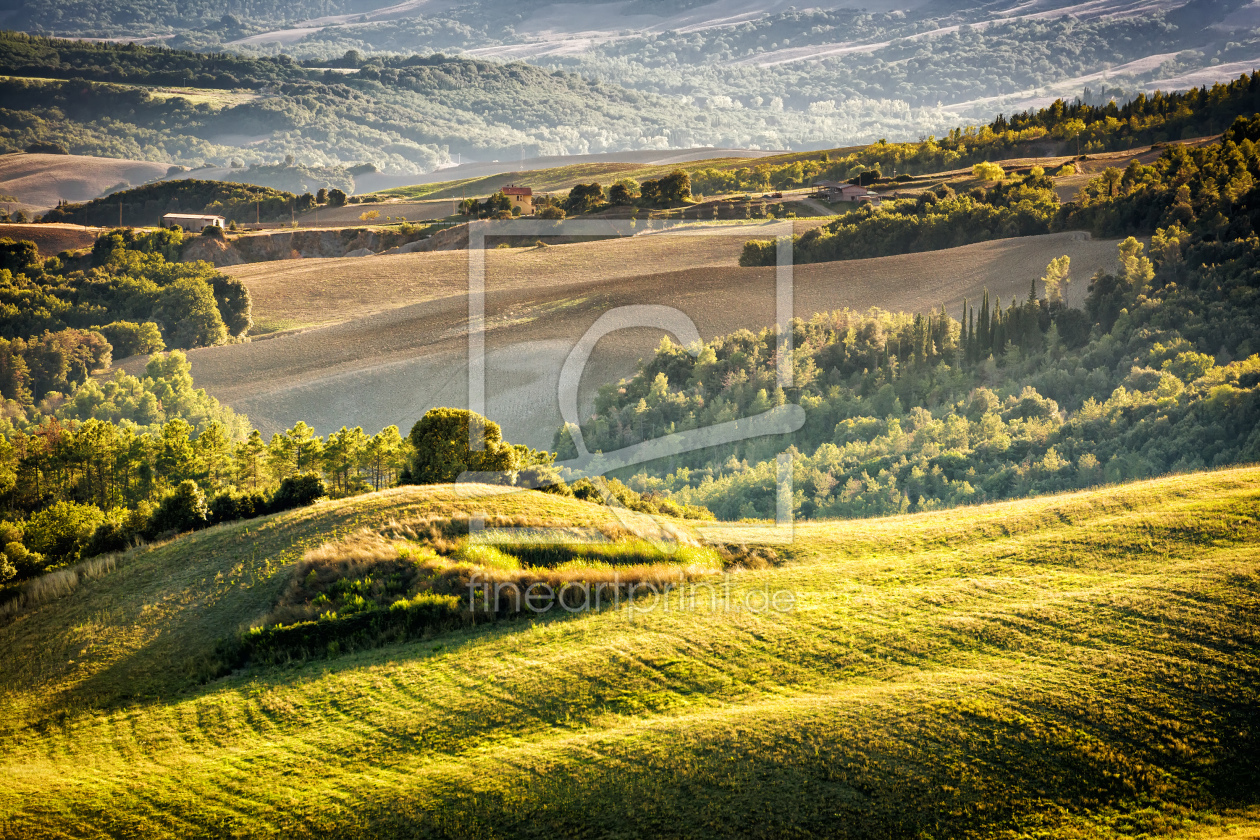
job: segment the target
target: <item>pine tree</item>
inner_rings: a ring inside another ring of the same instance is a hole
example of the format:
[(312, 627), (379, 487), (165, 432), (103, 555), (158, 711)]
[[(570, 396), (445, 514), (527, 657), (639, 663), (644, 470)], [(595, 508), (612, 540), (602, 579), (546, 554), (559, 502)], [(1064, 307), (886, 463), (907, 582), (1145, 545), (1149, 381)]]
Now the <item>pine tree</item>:
[(267, 445), (259, 431), (255, 429), (251, 433), (246, 441), (237, 444), (235, 456), (238, 480), (243, 484), (248, 484), (251, 490), (257, 491), (259, 481), (262, 476), (263, 457), (267, 450)]

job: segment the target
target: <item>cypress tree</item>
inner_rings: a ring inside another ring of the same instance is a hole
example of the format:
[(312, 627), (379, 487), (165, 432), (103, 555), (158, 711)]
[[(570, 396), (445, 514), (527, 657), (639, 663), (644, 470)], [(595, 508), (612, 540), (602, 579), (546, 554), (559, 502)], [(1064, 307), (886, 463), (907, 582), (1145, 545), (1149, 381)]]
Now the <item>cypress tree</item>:
[(989, 296), (986, 288), (983, 295), (978, 322), (978, 340), (977, 344), (978, 360), (987, 357), (992, 349), (991, 318)]
[(998, 297), (995, 303), (991, 333), (992, 337), (992, 347), (994, 355), (999, 355), (1005, 352), (1006, 338), (1007, 334), (1003, 310), (1001, 306), (1000, 297)]
[(975, 331), (975, 315), (974, 308), (969, 308), (968, 313), (969, 328), (966, 349), (966, 354), (968, 362), (973, 363), (977, 360), (978, 350)]

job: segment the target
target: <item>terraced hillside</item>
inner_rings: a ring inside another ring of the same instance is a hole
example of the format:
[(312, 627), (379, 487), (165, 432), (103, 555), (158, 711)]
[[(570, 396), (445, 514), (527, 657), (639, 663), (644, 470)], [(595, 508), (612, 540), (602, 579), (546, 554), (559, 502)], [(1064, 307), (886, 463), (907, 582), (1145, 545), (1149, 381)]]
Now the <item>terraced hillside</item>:
[[(114, 568), (0, 626), (1, 831), (8, 836), (557, 837), (1021, 837), (1254, 836), (1260, 825), (1260, 695), (1256, 618), (1260, 600), (1260, 468), (1175, 477), (1058, 497), (886, 519), (802, 524), (776, 567), (731, 573), (728, 602), (699, 599), (691, 609), (613, 610), (453, 632), (419, 642), (275, 668), (251, 668), (202, 685), (197, 680), (217, 641), (265, 615), (304, 549), (352, 529), (478, 509), (576, 523), (601, 521), (607, 510), (534, 492), (494, 497), (487, 488), (402, 488), (200, 532), (120, 559)], [(753, 611), (763, 591), (793, 593), (791, 609)]]
[[(265, 329), (291, 331), (265, 340), (194, 351), (190, 356), (197, 384), (272, 432), (302, 419), (322, 431), (346, 424), (374, 429), (408, 422), (433, 406), (467, 403), (467, 263), (464, 251), (334, 260), (291, 260), (229, 268), (252, 291), (254, 320)], [(743, 328), (759, 329), (774, 321), (774, 270), (736, 265), (745, 236), (652, 236), (538, 248), (495, 249), (487, 252), (487, 334), (489, 411), (510, 439), (548, 447), (560, 422), (555, 384), (566, 354), (602, 312), (619, 305), (654, 304), (676, 307), (690, 316), (705, 339)], [(985, 287), (1005, 300), (1026, 295), (1031, 278), (1040, 277), (1049, 261), (1066, 253), (1080, 282), (1068, 287), (1069, 300), (1080, 303), (1090, 274), (1115, 262), (1115, 243), (1069, 233), (992, 242), (928, 253), (800, 266), (794, 271), (795, 311), (802, 316), (842, 307), (926, 312), (944, 306), (957, 315), (964, 297), (977, 300)], [(584, 401), (602, 384), (630, 374), (662, 338), (659, 330), (621, 330), (601, 341), (584, 377)]]

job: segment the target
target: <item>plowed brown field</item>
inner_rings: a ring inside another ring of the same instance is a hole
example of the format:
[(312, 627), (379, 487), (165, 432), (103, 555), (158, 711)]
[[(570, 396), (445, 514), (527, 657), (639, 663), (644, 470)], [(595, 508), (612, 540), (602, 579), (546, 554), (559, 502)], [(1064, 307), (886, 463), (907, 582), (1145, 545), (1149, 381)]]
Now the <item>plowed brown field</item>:
[[(373, 432), (390, 423), (408, 426), (431, 406), (467, 404), (467, 258), (464, 251), (336, 260), (298, 260), (242, 266), (231, 271), (251, 286), (257, 318), (311, 325), (250, 343), (195, 350), (190, 354), (196, 382), (270, 432), (303, 419), (325, 434), (347, 423)], [(571, 347), (604, 311), (629, 304), (663, 304), (686, 312), (704, 338), (774, 322), (774, 270), (737, 267), (742, 238), (655, 236), (531, 249), (490, 250), (486, 260), (487, 408), (511, 440), (547, 446), (560, 420), (556, 394), (559, 370)], [(1070, 254), (1075, 282), (1067, 288), (1070, 301), (1082, 300), (1091, 273), (1114, 264), (1117, 243), (1071, 233), (990, 242), (936, 252), (798, 266), (794, 271), (795, 313), (800, 316), (837, 308), (927, 311), (944, 306), (957, 315), (963, 297), (977, 300), (985, 288), (1005, 301), (1024, 295), (1052, 257)], [(598, 385), (628, 375), (662, 338), (659, 328), (618, 331), (601, 341), (583, 376), (582, 403), (589, 404)]]

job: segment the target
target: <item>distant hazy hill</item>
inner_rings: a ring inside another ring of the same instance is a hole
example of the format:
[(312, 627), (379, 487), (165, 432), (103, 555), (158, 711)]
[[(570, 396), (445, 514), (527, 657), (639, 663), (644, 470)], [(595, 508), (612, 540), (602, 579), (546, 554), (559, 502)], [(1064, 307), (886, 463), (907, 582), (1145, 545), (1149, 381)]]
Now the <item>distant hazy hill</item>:
[[(352, 67), (304, 66), (287, 57), (254, 57), (181, 51), (157, 47), (61, 41), (0, 33), (0, 151), (15, 151), (36, 140), (56, 140), (77, 154), (214, 165), (273, 163), (287, 155), (310, 167), (369, 162), (386, 172), (425, 172), (459, 155), (472, 160), (702, 145), (767, 145), (773, 137), (765, 133), (748, 136), (737, 114), (715, 117), (682, 101), (527, 65), (430, 56), (375, 58)], [(755, 142), (732, 143), (731, 137)]]
[[(528, 63), (669, 97), (670, 109), (685, 103), (690, 119), (669, 122), (668, 131), (644, 135), (637, 147), (713, 145), (768, 148), (832, 146), (883, 138), (911, 139), (941, 132), (961, 119), (986, 119), (1064, 97), (1125, 98), (1140, 90), (1187, 88), (1237, 76), (1260, 65), (1260, 5), (1236, 0), (1108, 0), (1084, 5), (1062, 0), (979, 2), (820, 2), (803, 9), (787, 0), (585, 2), (560, 4), (535, 0), (397, 4), (388, 0), (270, 0), (225, 6), (196, 0), (175, 5), (146, 0), (21, 0), (6, 23), (36, 33), (159, 37), (171, 46), (222, 47), (248, 54), (279, 54), (337, 62), (341, 70), (354, 71), (374, 53), (437, 52)], [(607, 149), (596, 124), (560, 122), (593, 129), (551, 139), (558, 145), (522, 153), (588, 153)]]

